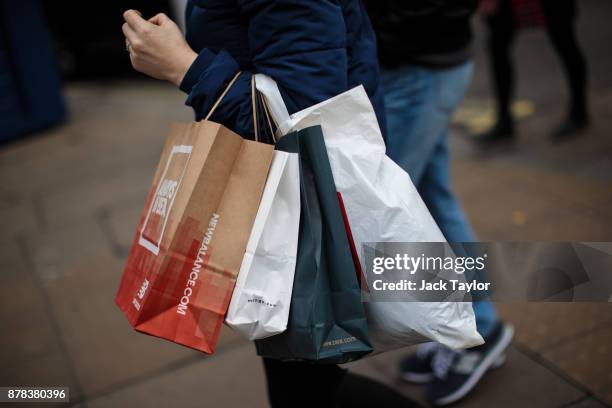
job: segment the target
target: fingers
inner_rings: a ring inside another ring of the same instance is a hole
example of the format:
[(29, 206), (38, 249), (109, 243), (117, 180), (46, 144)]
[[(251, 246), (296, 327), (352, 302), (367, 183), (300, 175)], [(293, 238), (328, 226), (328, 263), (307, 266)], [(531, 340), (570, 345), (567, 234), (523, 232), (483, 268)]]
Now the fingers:
[(122, 30), (126, 38), (132, 45), (139, 43), (139, 39), (137, 33), (132, 29), (128, 23), (124, 23), (122, 26)]
[(163, 13), (159, 13), (153, 17), (148, 20), (151, 23), (160, 26), (172, 21), (167, 15)]
[(150, 28), (151, 24), (142, 18), (141, 13), (135, 10), (128, 10), (123, 14), (123, 18), (133, 31), (137, 32), (137, 33), (146, 31)]

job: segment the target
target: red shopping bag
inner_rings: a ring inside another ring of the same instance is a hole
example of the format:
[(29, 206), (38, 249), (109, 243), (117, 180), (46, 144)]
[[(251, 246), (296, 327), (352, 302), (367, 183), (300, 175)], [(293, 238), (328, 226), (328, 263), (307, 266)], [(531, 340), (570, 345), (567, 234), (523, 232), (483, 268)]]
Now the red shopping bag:
[(209, 353), (213, 353), (229, 303), (261, 197), (272, 157), (273, 146), (246, 140), (219, 124), (207, 120), (187, 125), (175, 125), (166, 142), (130, 251), (115, 301), (136, 330)]

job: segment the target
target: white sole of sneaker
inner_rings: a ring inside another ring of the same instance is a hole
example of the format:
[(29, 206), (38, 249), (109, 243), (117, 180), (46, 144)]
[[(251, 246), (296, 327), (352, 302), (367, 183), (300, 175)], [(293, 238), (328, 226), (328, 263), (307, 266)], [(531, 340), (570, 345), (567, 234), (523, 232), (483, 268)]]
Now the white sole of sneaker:
[(505, 363), (506, 359), (506, 354), (504, 353), (503, 352), (491, 366), (490, 369), (496, 369), (500, 367)]
[[(418, 385), (426, 384), (434, 380), (434, 375), (431, 373), (401, 373), (401, 379), (406, 382), (414, 384), (420, 384)], [(496, 369), (502, 366), (506, 360), (506, 356), (502, 353), (495, 361), (491, 366), (490, 369)]]
[(455, 402), (462, 398), (474, 388), (486, 371), (497, 363), (497, 359), (503, 356), (504, 359), (503, 353), (510, 343), (514, 334), (514, 328), (508, 324), (504, 326), (504, 327), (500, 341), (495, 346), (490, 353), (477, 368), (463, 385), (454, 392), (446, 396), (433, 401), (435, 405), (440, 406), (447, 405)]

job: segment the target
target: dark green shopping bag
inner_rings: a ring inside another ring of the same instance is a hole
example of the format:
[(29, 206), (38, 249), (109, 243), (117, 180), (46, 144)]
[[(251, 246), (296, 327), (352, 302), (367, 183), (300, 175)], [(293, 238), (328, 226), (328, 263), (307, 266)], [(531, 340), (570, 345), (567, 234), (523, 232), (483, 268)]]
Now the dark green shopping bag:
[(255, 342), (259, 356), (284, 360), (296, 360), (329, 363), (343, 363), (357, 359), (372, 351), (369, 339), (366, 319), (355, 269), (323, 137), (320, 125), (286, 135), (277, 143), (276, 149), (300, 154), (301, 212), (296, 268), (287, 330), (283, 333)]

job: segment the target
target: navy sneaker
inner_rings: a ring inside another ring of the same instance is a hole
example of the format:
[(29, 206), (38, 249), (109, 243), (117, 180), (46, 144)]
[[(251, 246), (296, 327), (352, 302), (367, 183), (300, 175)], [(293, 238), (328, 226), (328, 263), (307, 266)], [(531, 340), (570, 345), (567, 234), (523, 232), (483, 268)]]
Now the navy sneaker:
[[(437, 351), (446, 347), (438, 343), (431, 342), (419, 345), (415, 353), (404, 358), (400, 362), (400, 378), (407, 382), (415, 384), (427, 384), (435, 379), (432, 365), (432, 361)], [(505, 361), (506, 356), (503, 352), (496, 360), (490, 368), (495, 369), (501, 366)]]
[(514, 332), (513, 326), (505, 323), (498, 323), (493, 332), (485, 338), (485, 344), (470, 349), (458, 351), (443, 347), (436, 351), (432, 358), (431, 363), (434, 379), (426, 386), (425, 397), (430, 403), (437, 406), (447, 405), (455, 402), (467, 395), (477, 384), (484, 374), (498, 362), (511, 342)]
[(419, 345), (415, 353), (402, 359), (400, 363), (400, 376), (402, 380), (417, 384), (423, 384), (434, 380), (434, 376), (432, 366), (432, 361), (437, 350), (442, 346), (437, 343), (431, 342)]

